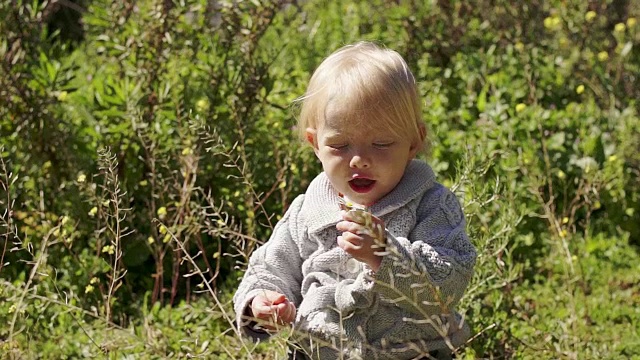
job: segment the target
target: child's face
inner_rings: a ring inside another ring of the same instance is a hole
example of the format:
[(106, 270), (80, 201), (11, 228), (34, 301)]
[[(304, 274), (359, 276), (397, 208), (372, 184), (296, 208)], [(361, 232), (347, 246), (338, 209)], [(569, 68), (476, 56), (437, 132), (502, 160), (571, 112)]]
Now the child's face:
[(338, 191), (350, 200), (359, 204), (369, 206), (376, 202), (394, 189), (401, 179), (408, 163), (416, 154), (419, 149), (419, 144), (413, 144), (408, 140), (393, 134), (385, 128), (375, 126), (375, 120), (372, 119), (373, 124), (365, 127), (349, 124), (344, 120), (334, 120), (328, 119), (316, 129), (307, 128), (307, 140), (313, 145), (316, 155), (322, 163), (324, 170), (332, 184)]

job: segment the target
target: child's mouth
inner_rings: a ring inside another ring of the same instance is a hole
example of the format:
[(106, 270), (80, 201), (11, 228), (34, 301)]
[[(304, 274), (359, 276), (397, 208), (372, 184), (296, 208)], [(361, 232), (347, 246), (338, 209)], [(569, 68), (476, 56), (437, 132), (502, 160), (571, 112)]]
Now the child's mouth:
[(374, 180), (363, 178), (356, 178), (349, 181), (349, 184), (352, 190), (358, 193), (365, 193), (371, 190), (375, 184), (376, 181)]

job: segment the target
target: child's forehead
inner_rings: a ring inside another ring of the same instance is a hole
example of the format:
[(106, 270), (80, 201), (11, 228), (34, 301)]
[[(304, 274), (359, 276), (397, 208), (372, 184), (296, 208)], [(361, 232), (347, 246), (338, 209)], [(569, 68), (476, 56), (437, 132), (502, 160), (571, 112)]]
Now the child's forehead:
[(331, 118), (326, 118), (322, 126), (325, 137), (345, 137), (354, 138), (366, 136), (380, 137), (387, 136), (391, 136), (388, 126), (379, 120), (373, 119), (370, 120), (362, 118), (336, 117), (329, 117)]
[(337, 132), (347, 132), (355, 128), (362, 128), (367, 129), (372, 128), (371, 123), (376, 121), (372, 119), (369, 121), (364, 121), (368, 116), (363, 113), (343, 109), (341, 110), (327, 111), (324, 118), (324, 122), (323, 126), (327, 129)]

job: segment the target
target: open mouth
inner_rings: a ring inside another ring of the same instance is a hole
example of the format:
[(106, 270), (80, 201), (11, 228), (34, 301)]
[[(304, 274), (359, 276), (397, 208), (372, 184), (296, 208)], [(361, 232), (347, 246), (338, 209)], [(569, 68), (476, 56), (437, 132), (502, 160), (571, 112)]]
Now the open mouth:
[(371, 190), (375, 184), (376, 181), (374, 180), (363, 178), (356, 178), (349, 181), (349, 184), (352, 190), (358, 193), (365, 193)]

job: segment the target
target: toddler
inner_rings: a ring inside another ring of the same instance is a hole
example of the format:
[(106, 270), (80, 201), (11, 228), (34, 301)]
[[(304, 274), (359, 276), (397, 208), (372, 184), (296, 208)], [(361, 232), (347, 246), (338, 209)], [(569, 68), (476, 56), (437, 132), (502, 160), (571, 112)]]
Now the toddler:
[(233, 299), (237, 324), (242, 333), (255, 339), (265, 339), (284, 326), (293, 324), (292, 341), (296, 345), (290, 356), (296, 359), (383, 359), (446, 358), (469, 338), (469, 328), (454, 308), (472, 277), (476, 253), (465, 232), (464, 215), (454, 194), (437, 182), (429, 165), (414, 158), (419, 151), (428, 150), (427, 133), (421, 117), (421, 107), (415, 79), (404, 59), (396, 52), (365, 41), (338, 49), (322, 62), (311, 78), (306, 94), (300, 99), (299, 130), (322, 164), (324, 171), (311, 182), (305, 194), (298, 196), (276, 226), (270, 239), (252, 254), (248, 268)]

